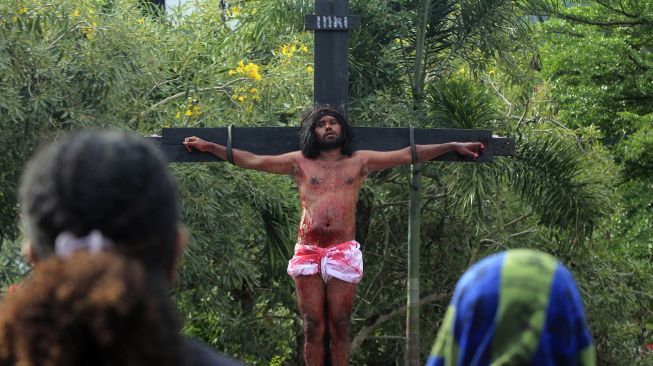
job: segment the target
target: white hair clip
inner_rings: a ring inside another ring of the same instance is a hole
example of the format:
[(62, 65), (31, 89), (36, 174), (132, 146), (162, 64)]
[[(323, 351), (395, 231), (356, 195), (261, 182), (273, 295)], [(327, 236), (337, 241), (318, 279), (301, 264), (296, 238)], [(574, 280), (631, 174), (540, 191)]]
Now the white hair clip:
[(55, 240), (55, 255), (64, 258), (68, 257), (74, 252), (80, 250), (86, 250), (92, 253), (96, 253), (109, 248), (113, 246), (113, 242), (104, 236), (102, 234), (99, 230), (93, 230), (86, 236), (80, 238), (68, 231), (64, 231), (59, 234)]

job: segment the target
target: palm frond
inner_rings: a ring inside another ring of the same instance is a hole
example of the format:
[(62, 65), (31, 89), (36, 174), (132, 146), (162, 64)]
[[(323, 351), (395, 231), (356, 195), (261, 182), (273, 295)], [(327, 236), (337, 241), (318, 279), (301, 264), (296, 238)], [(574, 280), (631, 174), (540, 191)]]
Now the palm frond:
[(513, 47), (521, 43), (517, 42), (529, 29), (529, 24), (523, 14), (523, 9), (518, 1), (510, 0), (468, 0), (455, 3), (455, 7), (449, 8), (450, 14), (441, 19), (434, 18), (438, 23), (431, 26), (427, 46), (428, 52), (427, 67), (432, 77), (436, 77), (452, 66), (457, 59), (464, 59), (471, 63), (478, 64), (474, 59), (481, 58), (487, 58), (504, 49)]
[(426, 97), (427, 104), (429, 108), (429, 115), (435, 122), (439, 126), (454, 128), (489, 128), (499, 117), (492, 103), (493, 102), (489, 95), (480, 88), (467, 81), (459, 79), (452, 79), (445, 83), (432, 84), (428, 86)]
[(539, 214), (541, 223), (546, 226), (568, 230), (574, 233), (578, 242), (590, 238), (595, 227), (613, 211), (611, 201), (614, 195), (610, 188), (610, 177), (602, 175), (603, 172), (595, 170), (585, 153), (579, 149), (574, 140), (560, 134), (536, 132), (531, 132), (518, 147), (511, 169), (508, 173), (508, 183), (534, 211)]
[[(497, 193), (497, 187), (509, 185), (533, 211), (539, 215), (541, 223), (546, 226), (571, 232), (579, 242), (589, 238), (597, 224), (612, 212), (610, 201), (613, 195), (609, 187), (613, 186), (612, 177), (602, 171), (604, 157), (598, 156), (593, 160), (592, 151), (585, 152), (578, 146), (577, 141), (568, 131), (549, 129), (539, 133), (534, 127), (522, 136), (516, 156), (508, 161), (498, 160), (491, 164), (458, 165), (445, 167), (454, 205), (464, 216), (472, 215), (474, 206), (481, 218), (485, 200), (492, 200)], [(501, 118), (491, 97), (482, 88), (463, 79), (453, 79), (447, 82), (435, 84), (427, 90), (426, 98), (429, 116), (437, 127), (472, 128), (492, 128)]]

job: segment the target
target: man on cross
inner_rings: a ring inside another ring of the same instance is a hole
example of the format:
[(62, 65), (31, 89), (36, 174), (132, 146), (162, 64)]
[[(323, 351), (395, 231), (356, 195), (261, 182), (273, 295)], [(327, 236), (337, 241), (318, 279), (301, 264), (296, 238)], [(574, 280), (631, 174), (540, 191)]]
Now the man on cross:
[[(300, 130), (300, 150), (279, 155), (257, 155), (243, 150), (233, 149), (232, 153), (233, 163), (239, 167), (272, 173), (292, 175), (297, 183), (302, 210), (294, 256), (289, 262), (288, 273), (294, 279), (300, 311), (304, 326), (304, 356), (306, 365), (324, 365), (326, 352), (324, 340), (327, 327), (330, 339), (330, 355), (332, 366), (349, 365), (349, 334), (350, 320), (357, 283), (361, 280), (363, 273), (363, 263), (359, 244), (355, 240), (355, 219), (357, 196), (363, 183), (371, 172), (412, 163), (411, 147), (385, 152), (365, 150), (351, 151), (350, 146), (353, 136), (353, 130), (342, 113), (331, 108), (317, 108), (303, 120)], [(485, 147), (479, 142), (461, 143), (451, 142), (442, 144), (416, 145), (417, 161), (424, 162), (451, 151), (476, 159)], [(193, 149), (214, 154), (224, 160), (228, 159), (227, 147), (203, 140), (197, 137), (186, 137), (183, 143), (189, 152)]]

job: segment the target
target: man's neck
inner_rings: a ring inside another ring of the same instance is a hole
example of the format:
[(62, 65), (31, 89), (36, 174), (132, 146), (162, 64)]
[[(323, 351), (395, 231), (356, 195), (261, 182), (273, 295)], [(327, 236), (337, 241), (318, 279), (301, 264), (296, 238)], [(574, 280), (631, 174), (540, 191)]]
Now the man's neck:
[(331, 162), (340, 160), (343, 156), (341, 149), (342, 148), (334, 148), (336, 149), (326, 150), (321, 150), (320, 153), (317, 158), (318, 160), (327, 161), (331, 161)]

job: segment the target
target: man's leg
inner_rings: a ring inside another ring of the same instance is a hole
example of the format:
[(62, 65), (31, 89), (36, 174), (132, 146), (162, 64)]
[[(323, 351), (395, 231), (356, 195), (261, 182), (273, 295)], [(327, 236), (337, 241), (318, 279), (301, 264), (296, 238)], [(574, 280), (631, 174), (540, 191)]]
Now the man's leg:
[(320, 276), (318, 274), (307, 276), (301, 276), (294, 278), (295, 282), (299, 308), (303, 323), (304, 335), (304, 358), (307, 366), (311, 366), (315, 365), (322, 366), (325, 362), (325, 354), (324, 339), (326, 327), (325, 314), (325, 288), (324, 283)]
[(351, 316), (356, 289), (356, 284), (349, 283), (332, 277), (328, 282), (326, 287), (327, 291), (328, 323), (331, 342), (331, 360), (333, 366), (345, 366), (349, 364), (349, 354), (350, 350), (349, 337), (349, 332)]

